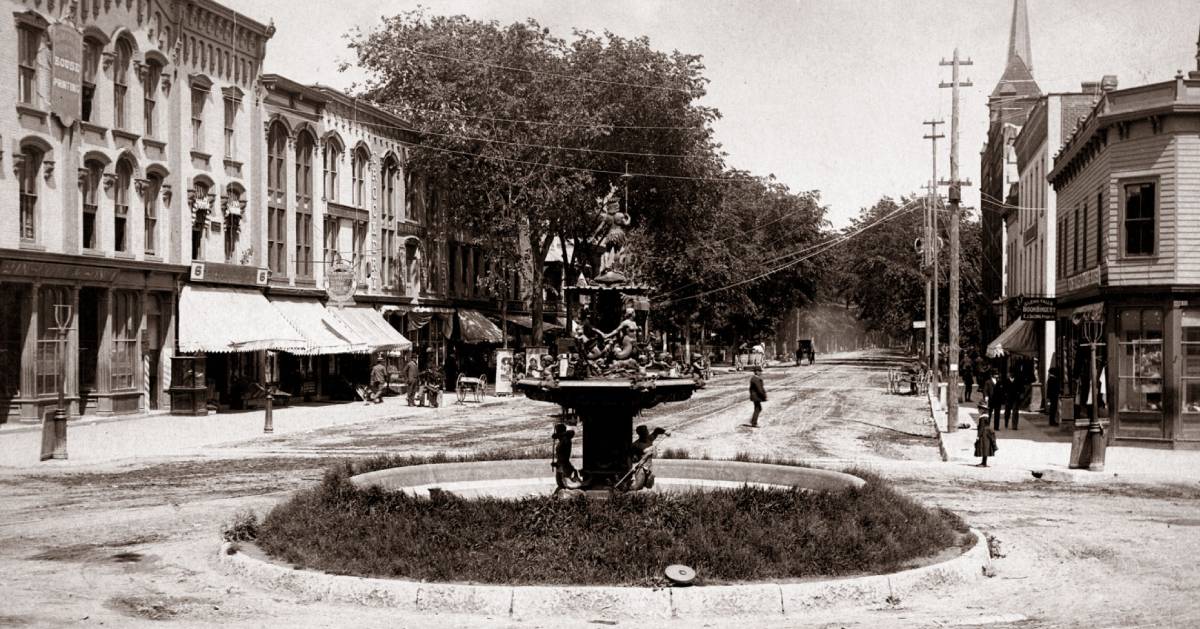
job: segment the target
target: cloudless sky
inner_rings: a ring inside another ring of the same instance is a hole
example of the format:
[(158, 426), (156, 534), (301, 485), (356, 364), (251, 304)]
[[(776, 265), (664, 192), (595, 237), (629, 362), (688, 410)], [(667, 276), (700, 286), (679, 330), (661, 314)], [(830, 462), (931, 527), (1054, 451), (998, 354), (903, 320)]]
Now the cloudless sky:
[[(960, 176), (979, 184), (979, 158), (987, 128), (986, 98), (1004, 71), (1013, 0), (423, 0), (221, 0), (225, 4), (254, 19), (275, 22), (278, 31), (269, 43), (265, 69), (304, 83), (318, 82), (344, 89), (363, 77), (357, 71), (337, 72), (340, 61), (353, 61), (342, 36), (353, 28), (374, 29), (380, 18), (424, 5), (437, 14), (460, 14), (507, 23), (532, 17), (561, 37), (569, 37), (572, 28), (612, 32), (625, 37), (648, 36), (654, 48), (703, 55), (710, 86), (704, 104), (718, 108), (724, 116), (714, 127), (731, 165), (760, 175), (773, 174), (794, 190), (819, 189), (837, 227), (880, 198), (920, 192), (930, 177), (931, 150), (923, 120), (945, 119), (944, 134), (950, 136), (951, 90), (937, 88), (939, 81), (949, 81), (950, 69), (937, 65), (957, 47), (975, 63), (962, 73), (975, 84), (961, 93)], [(1177, 69), (1196, 70), (1196, 43), (1200, 26), (1200, 3), (1195, 0), (1028, 0), (1034, 75), (1043, 91), (1078, 91), (1080, 82), (1115, 73), (1122, 88), (1171, 79)], [(948, 176), (949, 141), (939, 144), (939, 177)], [(964, 203), (978, 207), (978, 191), (973, 187), (964, 190)]]

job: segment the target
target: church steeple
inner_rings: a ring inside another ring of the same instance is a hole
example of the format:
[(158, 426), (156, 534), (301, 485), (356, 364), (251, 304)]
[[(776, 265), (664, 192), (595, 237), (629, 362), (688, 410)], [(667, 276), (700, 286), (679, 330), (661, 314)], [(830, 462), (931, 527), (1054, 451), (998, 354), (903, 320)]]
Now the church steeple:
[(1041, 95), (1040, 89), (1033, 78), (1032, 67), (1031, 40), (1029, 30), (1029, 20), (1026, 0), (1014, 0), (1010, 27), (1008, 53), (1004, 73), (991, 95), (992, 99), (1002, 99), (1009, 100), (1022, 97), (1037, 97)]
[(1033, 68), (1032, 59), (1027, 6), (1025, 0), (1015, 0), (1013, 10), (1009, 43), (1008, 57), (1010, 64), (1014, 57), (1020, 58), (1031, 73)]

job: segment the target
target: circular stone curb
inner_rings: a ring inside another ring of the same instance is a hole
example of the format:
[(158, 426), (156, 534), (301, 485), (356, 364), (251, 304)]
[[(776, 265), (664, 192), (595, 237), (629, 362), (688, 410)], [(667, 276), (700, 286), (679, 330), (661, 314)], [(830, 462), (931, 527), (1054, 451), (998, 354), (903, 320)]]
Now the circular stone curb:
[(325, 601), (391, 608), (414, 613), (442, 613), (505, 616), (520, 619), (560, 616), (583, 618), (667, 619), (748, 616), (799, 616), (809, 611), (844, 604), (884, 604), (889, 596), (903, 597), (916, 593), (979, 580), (990, 561), (987, 543), (982, 534), (972, 528), (974, 543), (969, 550), (950, 560), (897, 573), (801, 583), (768, 583), (670, 588), (649, 588), (602, 586), (511, 586), (433, 583), (339, 575), (292, 568), (269, 559), (255, 545), (222, 544), (218, 562), (226, 572), (271, 589), (283, 590), (310, 601)]

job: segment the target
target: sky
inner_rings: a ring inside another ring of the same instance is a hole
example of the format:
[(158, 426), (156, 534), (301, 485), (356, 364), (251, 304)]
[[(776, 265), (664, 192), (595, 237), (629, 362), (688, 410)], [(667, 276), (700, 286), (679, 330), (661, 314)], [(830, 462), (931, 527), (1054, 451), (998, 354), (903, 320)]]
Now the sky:
[[(268, 45), (265, 69), (304, 83), (321, 83), (346, 90), (364, 77), (356, 71), (338, 72), (341, 61), (353, 61), (343, 36), (353, 29), (378, 27), (381, 17), (424, 6), (434, 13), (464, 15), (505, 24), (532, 17), (559, 36), (568, 37), (573, 28), (612, 32), (625, 37), (647, 36), (654, 48), (702, 55), (711, 84), (702, 103), (722, 111), (714, 130), (731, 166), (775, 177), (795, 191), (819, 190), (834, 226), (840, 227), (878, 199), (920, 192), (930, 178), (932, 155), (924, 120), (942, 119), (947, 140), (938, 143), (939, 179), (948, 175), (952, 90), (938, 88), (939, 81), (950, 81), (950, 68), (938, 66), (956, 50), (975, 63), (961, 71), (975, 86), (961, 89), (959, 153), (960, 177), (979, 184), (979, 158), (988, 125), (986, 102), (1005, 66), (1013, 0), (422, 0), (222, 0), (223, 4), (264, 23), (273, 18), (278, 31)], [(1033, 73), (1044, 93), (1078, 91), (1080, 83), (1115, 73), (1121, 88), (1172, 79), (1177, 69), (1195, 70), (1200, 4), (1193, 0), (1028, 0)], [(974, 186), (964, 189), (964, 205), (978, 207), (979, 193)]]

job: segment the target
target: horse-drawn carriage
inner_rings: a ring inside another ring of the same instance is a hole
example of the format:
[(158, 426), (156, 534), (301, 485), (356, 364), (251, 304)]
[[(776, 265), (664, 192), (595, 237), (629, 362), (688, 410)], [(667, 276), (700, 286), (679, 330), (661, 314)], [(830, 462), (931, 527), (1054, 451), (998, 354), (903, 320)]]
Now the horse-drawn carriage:
[(795, 363), (798, 367), (803, 359), (807, 358), (809, 365), (815, 363), (815, 349), (813, 339), (799, 339), (795, 356)]

